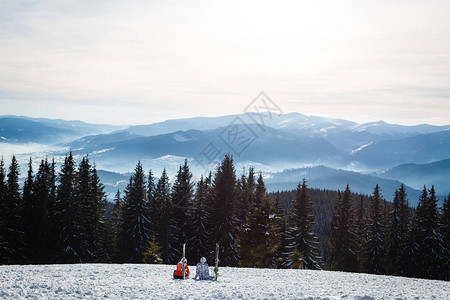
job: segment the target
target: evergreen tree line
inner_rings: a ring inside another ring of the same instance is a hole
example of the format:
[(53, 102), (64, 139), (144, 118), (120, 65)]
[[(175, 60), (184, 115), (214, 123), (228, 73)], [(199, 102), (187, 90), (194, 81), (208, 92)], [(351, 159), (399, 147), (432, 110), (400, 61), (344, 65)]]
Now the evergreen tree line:
[(30, 158), (28, 173), (21, 193), (19, 185), (19, 167), (16, 159), (13, 155), (7, 176), (3, 160), (0, 163), (0, 264), (31, 264), (98, 262), (107, 262), (111, 259), (109, 249), (110, 238), (107, 228), (107, 220), (105, 216), (107, 203), (106, 198), (95, 167), (90, 164), (88, 157), (84, 157), (77, 167), (71, 154), (66, 156), (60, 172), (56, 174), (54, 161), (50, 162), (46, 159), (41, 160), (38, 170), (33, 174), (32, 162)]
[(2, 160), (0, 166), (0, 264), (35, 263), (77, 263), (84, 262), (159, 263), (174, 264), (181, 258), (182, 243), (186, 243), (188, 260), (195, 263), (202, 255), (213, 261), (216, 242), (220, 245), (220, 265), (232, 266), (322, 269), (447, 279), (449, 278), (449, 196), (445, 199), (443, 207), (438, 209), (434, 188), (424, 190), (416, 210), (410, 208), (403, 185), (396, 191), (393, 204), (383, 200), (378, 185), (370, 197), (351, 193), (349, 186), (342, 192), (309, 190), (304, 179), (294, 191), (268, 194), (261, 174), (255, 174), (253, 167), (237, 177), (232, 156), (226, 155), (216, 170), (194, 183), (187, 161), (180, 166), (174, 181), (170, 183), (165, 169), (157, 181), (151, 170), (145, 175), (142, 165), (138, 163), (123, 193), (118, 190), (113, 205), (108, 204), (95, 168), (85, 156), (77, 166), (69, 153), (57, 175), (54, 161), (42, 160), (37, 173), (33, 173), (31, 158), (27, 176), (21, 192), (19, 185), (19, 167), (14, 156), (7, 171)]
[(187, 244), (187, 258), (194, 263), (203, 255), (213, 261), (216, 242), (220, 245), (220, 264), (230, 266), (267, 267), (298, 267), (319, 269), (318, 240), (313, 231), (314, 221), (313, 208), (305, 180), (300, 184), (290, 214), (286, 216), (279, 201), (274, 201), (269, 197), (261, 174), (256, 175), (252, 167), (237, 178), (232, 156), (226, 155), (216, 171), (194, 183), (186, 160), (179, 169), (174, 182), (170, 184), (166, 171), (156, 181), (151, 171), (145, 175), (142, 165), (138, 163), (123, 193), (117, 192), (114, 203), (108, 206), (103, 188), (95, 168), (85, 156), (77, 166), (71, 153), (66, 156), (59, 172), (55, 172), (55, 162), (42, 159), (38, 170), (34, 175), (31, 158), (22, 191), (19, 185), (19, 167), (14, 155), (7, 171), (2, 159), (0, 166), (0, 264), (85, 263), (89, 262), (150, 263), (175, 263), (180, 259), (183, 242)]
[[(405, 188), (402, 184), (394, 195), (393, 202), (386, 201), (381, 194), (378, 184), (372, 195), (368, 196), (352, 193), (348, 185), (344, 191), (310, 190), (315, 208), (314, 215), (318, 221), (314, 229), (319, 238), (323, 267), (330, 270), (394, 275), (424, 278), (449, 280), (450, 276), (449, 262), (450, 258), (450, 216), (449, 209), (450, 195), (444, 199), (442, 207), (438, 208), (435, 190), (433, 186), (429, 190), (424, 186), (417, 208), (410, 207)], [(290, 211), (291, 200), (297, 191), (271, 193), (271, 198), (280, 198), (286, 211)]]
[(318, 241), (313, 231), (314, 220), (312, 203), (305, 182), (300, 184), (292, 214), (286, 219), (280, 202), (272, 200), (267, 193), (262, 175), (257, 175), (252, 167), (237, 178), (232, 156), (226, 155), (214, 174), (202, 177), (194, 184), (187, 160), (179, 169), (174, 182), (170, 184), (165, 169), (156, 182), (151, 171), (146, 176), (139, 162), (123, 194), (117, 192), (112, 215), (116, 249), (115, 261), (140, 263), (141, 262), (174, 264), (181, 258), (182, 243), (186, 243), (188, 261), (197, 262), (202, 255), (213, 261), (215, 248), (215, 244), (219, 243), (220, 264), (228, 266), (267, 267), (289, 267), (320, 268), (320, 260), (317, 249)]

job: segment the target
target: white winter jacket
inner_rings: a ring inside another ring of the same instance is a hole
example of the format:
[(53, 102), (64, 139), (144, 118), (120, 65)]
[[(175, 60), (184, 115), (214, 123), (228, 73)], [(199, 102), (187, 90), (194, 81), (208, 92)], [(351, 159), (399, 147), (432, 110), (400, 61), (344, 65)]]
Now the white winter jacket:
[(208, 264), (199, 262), (196, 266), (196, 272), (195, 279), (205, 280), (210, 278)]

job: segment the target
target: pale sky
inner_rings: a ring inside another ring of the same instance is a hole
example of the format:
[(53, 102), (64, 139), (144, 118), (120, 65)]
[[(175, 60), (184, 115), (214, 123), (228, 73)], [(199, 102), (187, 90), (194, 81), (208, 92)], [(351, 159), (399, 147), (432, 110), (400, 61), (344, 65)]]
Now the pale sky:
[(125, 1), (83, 0), (65, 1), (1, 0), (0, 5), (0, 115), (7, 114), (82, 120), (88, 122), (118, 124), (146, 124), (179, 117), (212, 116), (240, 113), (261, 91), (265, 91), (283, 111), (342, 118), (362, 123), (380, 120), (402, 124), (450, 124), (450, 1), (391, 1), (335, 1), (210, 1)]

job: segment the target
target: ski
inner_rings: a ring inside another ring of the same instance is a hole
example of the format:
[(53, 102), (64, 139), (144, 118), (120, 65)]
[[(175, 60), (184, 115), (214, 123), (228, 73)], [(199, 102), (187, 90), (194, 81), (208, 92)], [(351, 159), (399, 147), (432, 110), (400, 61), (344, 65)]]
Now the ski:
[(186, 266), (185, 249), (185, 245), (187, 244), (183, 243), (183, 248), (182, 252), (183, 252), (182, 264), (182, 268), (183, 280), (187, 279), (186, 278)]
[(216, 251), (215, 264), (214, 273), (215, 271), (215, 276), (214, 280), (217, 281), (219, 269), (218, 267), (219, 259), (219, 243), (216, 243)]

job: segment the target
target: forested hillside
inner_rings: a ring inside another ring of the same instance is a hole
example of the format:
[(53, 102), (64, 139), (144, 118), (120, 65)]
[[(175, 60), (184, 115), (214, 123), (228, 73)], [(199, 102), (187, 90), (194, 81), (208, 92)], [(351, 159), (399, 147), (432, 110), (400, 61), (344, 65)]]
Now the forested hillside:
[(226, 155), (216, 170), (194, 183), (187, 159), (179, 168), (174, 183), (170, 183), (166, 171), (156, 180), (151, 170), (146, 173), (139, 161), (124, 191), (117, 191), (114, 204), (108, 205), (96, 168), (86, 155), (77, 166), (70, 152), (59, 171), (55, 170), (55, 163), (43, 158), (38, 170), (34, 172), (31, 159), (23, 189), (19, 187), (19, 168), (14, 155), (8, 169), (2, 160), (0, 166), (0, 264), (26, 264), (112, 262), (174, 264), (180, 259), (182, 243), (187, 243), (187, 260), (196, 262), (201, 255), (211, 258), (215, 243), (220, 243), (220, 263), (225, 266), (322, 269), (443, 279), (449, 280), (449, 251), (450, 197), (446, 198), (442, 207), (438, 209), (435, 190), (424, 188), (416, 210), (409, 207), (404, 185), (399, 186), (391, 203), (386, 201), (377, 184), (371, 196), (352, 193), (348, 185), (340, 191), (309, 189), (305, 179), (300, 178), (296, 190), (268, 194), (261, 174), (256, 174), (253, 168), (237, 177), (232, 156)]

